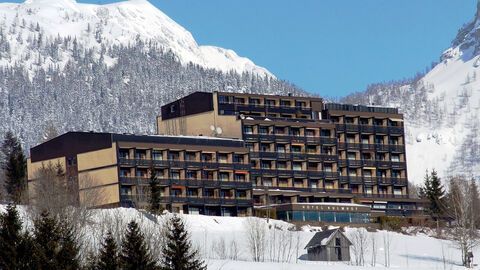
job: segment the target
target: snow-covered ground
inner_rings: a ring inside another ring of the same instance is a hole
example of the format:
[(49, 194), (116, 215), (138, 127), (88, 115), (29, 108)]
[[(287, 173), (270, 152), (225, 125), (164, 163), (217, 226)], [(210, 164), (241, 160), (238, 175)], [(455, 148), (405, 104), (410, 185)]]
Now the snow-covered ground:
[[(192, 241), (199, 249), (210, 270), (241, 270), (248, 269), (252, 270), (311, 269), (372, 269), (372, 257), (375, 252), (376, 256), (375, 268), (385, 268), (385, 262), (388, 257), (390, 264), (389, 268), (396, 269), (462, 269), (460, 252), (451, 241), (437, 239), (422, 233), (410, 235), (384, 231), (367, 232), (367, 242), (365, 256), (366, 265), (362, 267), (354, 266), (354, 254), (351, 249), (352, 262), (312, 262), (303, 260), (307, 252), (303, 248), (320, 228), (305, 226), (301, 228), (294, 228), (291, 224), (271, 219), (268, 224), (265, 219), (232, 217), (214, 217), (198, 215), (182, 215), (192, 236)], [(155, 241), (160, 239), (161, 224), (163, 219), (170, 214), (158, 217), (132, 209), (122, 208), (103, 210), (93, 210), (92, 223), (85, 227), (85, 247), (98, 247), (107, 229), (112, 229), (117, 236), (122, 235), (128, 222), (135, 219), (140, 225), (155, 252)], [(265, 262), (253, 262), (248, 246), (247, 222), (252, 219), (258, 221), (261, 227), (265, 229)], [(346, 234), (352, 240), (358, 229), (354, 228), (346, 228)], [(20, 208), (21, 215), (25, 221), (29, 221), (28, 212), (24, 208)], [(473, 252), (476, 257), (480, 253), (480, 249), (476, 248)], [(271, 262), (272, 258), (276, 259), (285, 262)], [(375, 249), (371, 248), (374, 239)], [(391, 244), (384, 245), (387, 239)], [(388, 250), (391, 256), (385, 255)], [(26, 222), (30, 226), (32, 222)]]

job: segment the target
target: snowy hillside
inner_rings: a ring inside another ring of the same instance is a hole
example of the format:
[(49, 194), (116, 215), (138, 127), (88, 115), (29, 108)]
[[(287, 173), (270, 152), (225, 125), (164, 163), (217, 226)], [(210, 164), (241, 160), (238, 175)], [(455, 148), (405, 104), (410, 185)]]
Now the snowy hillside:
[[(312, 262), (304, 260), (306, 253), (305, 246), (317, 231), (322, 230), (317, 227), (308, 227), (296, 228), (288, 223), (271, 219), (268, 224), (265, 219), (253, 218), (205, 216), (199, 215), (182, 215), (192, 235), (193, 244), (198, 248), (202, 257), (208, 265), (208, 270), (241, 270), (246, 269), (257, 270), (300, 269), (304, 270), (323, 269), (343, 270), (356, 269), (372, 269), (373, 263), (375, 267), (385, 269), (385, 262), (390, 260), (389, 267), (393, 269), (413, 269), (417, 270), (436, 269), (466, 269), (461, 266), (461, 253), (451, 241), (433, 238), (421, 233), (409, 235), (385, 231), (367, 232), (362, 229), (365, 234), (364, 254), (365, 266), (355, 266), (355, 253), (351, 247), (350, 253), (352, 258), (351, 262)], [(118, 208), (103, 210), (94, 210), (90, 220), (79, 234), (83, 236), (81, 252), (87, 252), (98, 249), (107, 231), (112, 230), (114, 236), (119, 242), (124, 233), (127, 223), (134, 219), (140, 225), (154, 256), (159, 256), (158, 241), (162, 241), (161, 230), (162, 221), (166, 216), (156, 217), (131, 208)], [(253, 262), (248, 242), (248, 221), (255, 221), (258, 229), (263, 232), (263, 262)], [(30, 215), (24, 208), (19, 208), (25, 226), (32, 226)], [(351, 228), (346, 228), (346, 234), (353, 243), (359, 229)], [(477, 255), (480, 251), (477, 247), (472, 252)], [(0, 212), (4, 212), (4, 206), (0, 206)], [(476, 258), (473, 263), (478, 263)]]
[[(38, 68), (38, 65), (32, 65), (43, 52), (36, 50), (32, 50), (32, 42), (39, 39), (50, 40), (66, 37), (76, 38), (77, 45), (84, 48), (95, 48), (97, 55), (102, 46), (134, 44), (136, 40), (153, 40), (167, 50), (171, 50), (184, 65), (190, 62), (206, 68), (214, 68), (221, 71), (227, 72), (231, 70), (241, 73), (247, 71), (256, 74), (274, 76), (264, 68), (255, 65), (251, 60), (237, 55), (234, 51), (212, 46), (199, 46), (189, 32), (155, 7), (146, 0), (132, 0), (105, 5), (82, 4), (72, 0), (28, 0), (21, 4), (5, 3), (0, 4), (0, 21), (3, 31), (7, 31), (12, 53), (11, 57), (0, 59), (0, 65), (14, 65), (14, 63), (22, 63), (29, 68)], [(45, 69), (50, 65), (56, 65), (63, 66), (72, 54), (67, 50), (59, 50), (57, 59), (46, 59), (41, 66)], [(112, 65), (116, 59), (105, 58), (105, 63)]]
[(473, 21), (467, 24), (459, 31), (450, 48), (446, 50), (440, 58), (440, 62), (433, 67), (428, 73), (408, 81), (373, 85), (364, 93), (354, 94), (343, 100), (347, 102), (393, 106), (399, 107), (406, 119), (407, 161), (409, 180), (418, 183), (422, 183), (426, 168), (430, 170), (434, 168), (443, 176), (453, 175), (461, 173), (467, 176), (480, 177), (480, 139), (479, 135), (480, 119), (480, 68), (480, 13), (477, 12)]

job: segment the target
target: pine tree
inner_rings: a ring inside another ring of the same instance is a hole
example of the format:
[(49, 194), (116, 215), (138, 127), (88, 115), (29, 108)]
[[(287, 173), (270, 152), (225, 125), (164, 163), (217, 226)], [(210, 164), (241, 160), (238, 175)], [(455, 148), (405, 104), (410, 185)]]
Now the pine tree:
[(2, 168), (6, 176), (5, 187), (10, 199), (16, 203), (20, 203), (26, 188), (26, 175), (27, 165), (26, 158), (24, 154), (20, 143), (11, 131), (7, 132), (4, 140), (2, 144), (2, 153), (3, 157), (2, 164)]
[(22, 254), (19, 253), (19, 248), (22, 242), (22, 236), (21, 232), (22, 224), (15, 206), (10, 203), (7, 207), (6, 212), (0, 216), (0, 269), (19, 269), (19, 264)]
[(161, 265), (162, 270), (202, 270), (207, 269), (203, 261), (199, 258), (198, 251), (193, 248), (191, 243), (183, 221), (179, 216), (175, 215), (167, 221), (166, 240), (167, 242), (163, 249), (163, 253), (164, 257)]
[(436, 171), (432, 169), (430, 175), (426, 172), (424, 183), (424, 187), (422, 188), (421, 193), (429, 202), (429, 212), (432, 217), (437, 221), (437, 229), (439, 225), (437, 220), (443, 215), (445, 211), (445, 207), (446, 207), (444, 202), (445, 198), (445, 191), (443, 185), (441, 184), (441, 180), (438, 176)]
[(109, 231), (105, 239), (99, 252), (98, 264), (98, 268), (104, 270), (115, 270), (119, 269), (118, 248), (115, 239), (114, 239), (111, 231)]
[(61, 269), (56, 266), (56, 257), (57, 253), (60, 248), (60, 243), (62, 238), (60, 226), (58, 225), (56, 220), (54, 217), (50, 217), (50, 215), (47, 211), (43, 211), (40, 216), (35, 222), (34, 235), (35, 248), (34, 257), (34, 268), (41, 269)]
[(61, 241), (61, 247), (56, 256), (56, 263), (58, 268), (68, 270), (79, 269), (80, 267), (79, 259), (78, 258), (79, 248), (71, 227), (67, 223), (62, 226), (61, 232), (62, 236)]
[(43, 211), (40, 216), (40, 218), (35, 221), (34, 236), (33, 241), (35, 245), (33, 260), (33, 265), (35, 269), (67, 269), (72, 270), (81, 268), (78, 257), (79, 248), (71, 228), (64, 223), (62, 227), (54, 216), (53, 218), (47, 211)]
[(149, 182), (150, 188), (150, 209), (153, 214), (159, 214), (160, 210), (160, 200), (161, 202), (160, 194), (161, 190), (159, 185), (159, 181), (154, 167), (153, 164), (152, 164), (149, 170), (150, 174), (150, 184)]
[(156, 265), (155, 261), (151, 258), (150, 252), (145, 242), (143, 234), (141, 233), (137, 223), (133, 220), (128, 224), (128, 228), (122, 243), (120, 258), (120, 264), (122, 268), (127, 270), (142, 269), (146, 270), (149, 269), (156, 269)]

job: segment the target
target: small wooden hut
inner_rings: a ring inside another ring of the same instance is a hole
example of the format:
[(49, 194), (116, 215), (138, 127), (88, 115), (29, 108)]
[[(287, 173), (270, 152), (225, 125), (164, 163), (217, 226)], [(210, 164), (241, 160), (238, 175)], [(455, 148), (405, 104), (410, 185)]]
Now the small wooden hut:
[(349, 248), (352, 244), (348, 238), (338, 229), (333, 229), (316, 233), (306, 246), (305, 249), (307, 249), (308, 254), (307, 258), (311, 261), (350, 261), (350, 250)]

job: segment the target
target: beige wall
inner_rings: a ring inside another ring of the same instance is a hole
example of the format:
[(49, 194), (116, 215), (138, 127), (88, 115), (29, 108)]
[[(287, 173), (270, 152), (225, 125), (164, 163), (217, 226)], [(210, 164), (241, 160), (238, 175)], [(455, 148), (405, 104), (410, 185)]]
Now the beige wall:
[(112, 204), (120, 202), (119, 193), (119, 184), (114, 184), (116, 185), (112, 185), (94, 188), (82, 190), (79, 191), (80, 203), (88, 207), (96, 207), (104, 205)]
[(111, 148), (94, 151), (78, 154), (77, 157), (78, 171), (89, 170), (89, 169), (101, 167), (113, 165), (117, 163), (116, 148), (116, 143), (113, 143)]
[(116, 166), (102, 169), (93, 170), (86, 172), (79, 172), (78, 176), (79, 182), (79, 189), (89, 188), (95, 186), (99, 186), (106, 185), (114, 183), (118, 183), (118, 171)]
[(158, 119), (158, 134), (177, 135), (181, 135), (196, 136), (201, 134), (204, 136), (215, 136), (215, 133), (210, 128), (210, 126), (220, 127), (223, 132), (219, 137), (235, 138), (242, 139), (241, 121), (237, 120), (235, 115), (231, 115), (225, 116), (216, 114), (215, 110), (210, 112), (202, 113), (183, 117), (170, 119), (163, 121), (160, 116)]
[(56, 158), (42, 161), (34, 162), (32, 163), (30, 158), (27, 159), (27, 164), (28, 180), (33, 180), (36, 176), (38, 169), (39, 169), (43, 166), (47, 167), (51, 163), (54, 167), (58, 164), (60, 164), (63, 170), (66, 171), (66, 158), (64, 157), (59, 157), (61, 158)]

